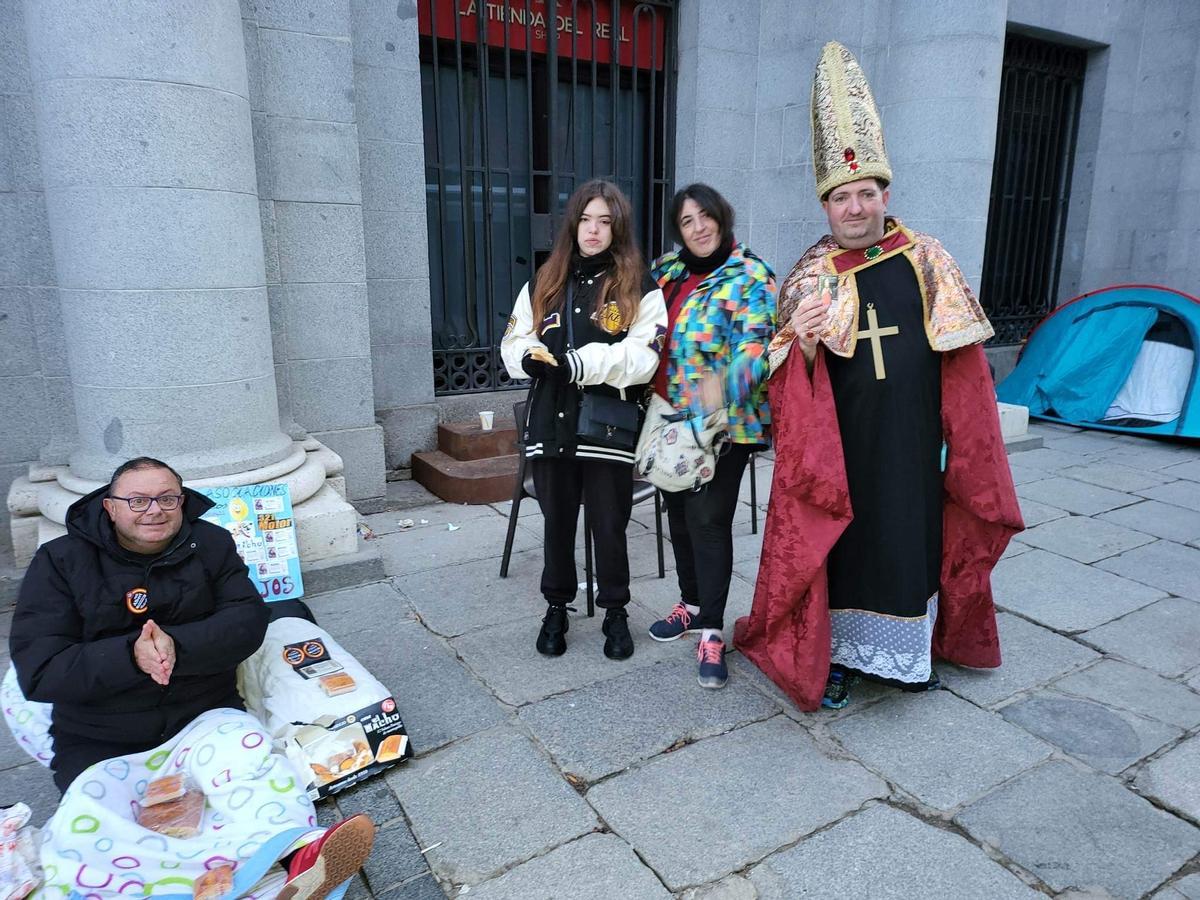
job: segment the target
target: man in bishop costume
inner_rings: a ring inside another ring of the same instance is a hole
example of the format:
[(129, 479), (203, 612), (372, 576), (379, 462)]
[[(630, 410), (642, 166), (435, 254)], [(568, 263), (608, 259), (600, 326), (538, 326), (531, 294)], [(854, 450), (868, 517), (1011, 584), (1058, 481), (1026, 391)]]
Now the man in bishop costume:
[(777, 458), (752, 614), (736, 622), (735, 645), (805, 710), (846, 705), (851, 684), (862, 674), (916, 692), (939, 686), (932, 658), (972, 667), (998, 667), (1001, 659), (989, 574), (1012, 536), (1023, 528), (999, 425), (994, 387), (982, 345), (994, 332), (956, 263), (936, 239), (909, 229), (885, 212), (892, 178), (878, 113), (865, 75), (848, 49), (833, 41), (823, 48), (812, 91), (812, 142), (817, 191), (832, 231), (805, 252), (781, 287), (779, 305), (781, 329), (771, 344), (769, 393)]

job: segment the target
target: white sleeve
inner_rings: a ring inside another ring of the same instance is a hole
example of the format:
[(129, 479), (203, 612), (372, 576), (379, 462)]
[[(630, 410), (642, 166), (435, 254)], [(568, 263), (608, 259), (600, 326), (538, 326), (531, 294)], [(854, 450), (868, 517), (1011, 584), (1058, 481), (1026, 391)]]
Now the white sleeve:
[(659, 364), (659, 347), (666, 330), (668, 316), (662, 291), (656, 288), (643, 296), (639, 304), (636, 319), (623, 340), (613, 344), (596, 342), (568, 352), (567, 357), (573, 382), (581, 386), (607, 384), (615, 388), (623, 388), (649, 382)]
[(522, 288), (516, 300), (501, 343), (501, 357), (510, 376), (515, 379), (526, 379), (530, 377), (522, 367), (523, 357), (535, 346), (545, 346), (534, 333), (529, 287), (527, 282)]

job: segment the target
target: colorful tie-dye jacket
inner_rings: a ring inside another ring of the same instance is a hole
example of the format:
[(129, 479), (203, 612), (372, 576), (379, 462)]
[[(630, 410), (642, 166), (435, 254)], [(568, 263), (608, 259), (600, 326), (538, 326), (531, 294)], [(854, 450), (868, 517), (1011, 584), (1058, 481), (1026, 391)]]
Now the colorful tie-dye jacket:
[[(689, 409), (698, 416), (703, 413), (698, 387), (700, 375), (709, 370), (724, 375), (731, 441), (743, 444), (769, 443), (770, 416), (763, 384), (769, 373), (768, 346), (775, 330), (775, 276), (770, 267), (739, 242), (726, 262), (703, 280), (686, 299), (671, 333), (667, 377), (669, 401), (677, 409)], [(677, 252), (672, 251), (655, 260), (651, 273), (669, 299), (672, 293), (672, 282), (684, 281), (689, 273)]]

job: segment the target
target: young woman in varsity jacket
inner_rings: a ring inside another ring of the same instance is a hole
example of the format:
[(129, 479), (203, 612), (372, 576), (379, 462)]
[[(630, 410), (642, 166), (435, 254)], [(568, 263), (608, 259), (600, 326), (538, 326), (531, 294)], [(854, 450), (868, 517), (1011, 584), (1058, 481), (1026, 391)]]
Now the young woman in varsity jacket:
[(524, 423), (518, 423), (544, 518), (544, 567), (540, 586), (548, 606), (536, 643), (540, 653), (556, 656), (566, 652), (567, 607), (576, 594), (575, 537), (581, 499), (586, 503), (594, 538), (598, 588), (597, 605), (604, 609), (605, 656), (625, 660), (634, 652), (625, 608), (630, 598), (626, 530), (632, 507), (632, 451), (614, 449), (577, 437), (580, 406), (586, 393), (640, 401), (657, 367), (667, 320), (663, 297), (633, 240), (631, 204), (614, 184), (596, 179), (579, 187), (570, 197), (551, 255), (519, 293), (501, 345), (502, 358), (512, 378), (533, 378)]

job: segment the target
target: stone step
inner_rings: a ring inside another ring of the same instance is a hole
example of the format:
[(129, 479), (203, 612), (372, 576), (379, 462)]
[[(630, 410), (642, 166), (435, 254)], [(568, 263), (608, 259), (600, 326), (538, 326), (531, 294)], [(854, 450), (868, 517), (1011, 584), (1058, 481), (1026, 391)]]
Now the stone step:
[(519, 457), (515, 453), (482, 459), (460, 460), (439, 450), (412, 454), (412, 474), (414, 479), (443, 500), (454, 503), (481, 504), (497, 502), (511, 498), (518, 468)]
[(438, 426), (438, 449), (454, 459), (462, 461), (475, 460), (511, 455), (516, 453), (516, 429), (512, 419), (497, 419), (492, 430), (482, 431), (478, 420), (445, 423)]
[(1027, 434), (1018, 436), (1005, 438), (1005, 447), (1006, 451), (1009, 455), (1020, 452), (1042, 448), (1044, 443), (1041, 435)]

